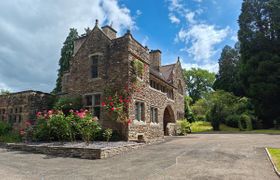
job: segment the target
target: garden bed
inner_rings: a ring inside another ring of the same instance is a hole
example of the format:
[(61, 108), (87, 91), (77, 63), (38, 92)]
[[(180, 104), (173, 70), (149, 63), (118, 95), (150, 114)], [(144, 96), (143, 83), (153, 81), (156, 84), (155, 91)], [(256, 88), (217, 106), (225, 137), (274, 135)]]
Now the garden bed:
[(131, 150), (141, 148), (146, 144), (142, 143), (120, 141), (118, 142), (93, 142), (87, 145), (83, 142), (77, 142), (73, 143), (69, 142), (63, 143), (58, 142), (50, 143), (7, 143), (5, 147), (10, 150), (23, 151), (34, 153), (38, 153), (61, 157), (74, 157), (86, 159), (101, 159), (111, 157)]

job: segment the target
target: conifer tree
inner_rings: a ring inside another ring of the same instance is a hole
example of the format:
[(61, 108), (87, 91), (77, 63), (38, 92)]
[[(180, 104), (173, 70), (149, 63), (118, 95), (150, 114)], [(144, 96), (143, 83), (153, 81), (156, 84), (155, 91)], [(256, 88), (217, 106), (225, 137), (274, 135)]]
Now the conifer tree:
[(241, 14), (239, 18), (239, 23), (240, 29), (238, 33), (240, 44), (241, 61), (239, 70), (241, 82), (246, 95), (252, 99), (259, 117), (267, 128), (273, 127), (274, 122), (280, 121), (280, 75), (280, 4), (279, 0), (244, 0), (242, 6)]
[(53, 93), (55, 94), (61, 92), (61, 84), (63, 73), (68, 70), (69, 70), (70, 64), (71, 59), (74, 51), (74, 40), (78, 38), (78, 33), (76, 29), (72, 28), (70, 28), (70, 31), (67, 37), (61, 50), (61, 57), (59, 60), (59, 64), (58, 77), (56, 81), (56, 86), (52, 92)]

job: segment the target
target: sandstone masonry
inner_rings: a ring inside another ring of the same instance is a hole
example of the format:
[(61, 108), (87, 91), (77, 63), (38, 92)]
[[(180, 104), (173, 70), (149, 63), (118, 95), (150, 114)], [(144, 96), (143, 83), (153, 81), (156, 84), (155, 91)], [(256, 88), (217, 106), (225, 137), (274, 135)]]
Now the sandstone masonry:
[[(179, 119), (184, 117), (184, 105), (185, 83), (181, 66), (179, 59), (175, 64), (161, 66), (161, 50), (155, 50), (150, 51), (147, 47), (143, 47), (131, 34), (129, 31), (121, 37), (116, 37), (116, 31), (110, 26), (99, 28), (97, 23), (90, 33), (81, 37), (75, 41), (75, 52), (70, 64), (70, 70), (64, 73), (62, 83), (62, 91), (63, 96), (82, 96), (85, 107), (93, 111), (94, 114), (99, 117), (100, 121), (103, 126), (121, 131), (126, 140), (151, 141), (163, 138), (164, 135), (175, 135), (175, 129), (173, 125)], [(128, 125), (121, 124), (108, 120), (104, 111), (100, 103), (104, 97), (104, 93), (109, 86), (112, 89), (122, 89), (136, 74), (132, 61), (139, 61), (144, 65), (143, 76), (137, 76), (138, 84), (142, 89), (132, 95), (132, 101), (129, 106), (128, 117), (134, 121)]]

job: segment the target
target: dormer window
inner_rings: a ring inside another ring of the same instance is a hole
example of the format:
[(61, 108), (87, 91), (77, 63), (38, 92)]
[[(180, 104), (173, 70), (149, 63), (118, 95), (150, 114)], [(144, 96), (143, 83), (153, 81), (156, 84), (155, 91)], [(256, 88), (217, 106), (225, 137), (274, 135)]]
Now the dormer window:
[(95, 56), (91, 56), (91, 64), (92, 62), (91, 69), (91, 77), (94, 78), (98, 78), (98, 67), (99, 55), (93, 55)]

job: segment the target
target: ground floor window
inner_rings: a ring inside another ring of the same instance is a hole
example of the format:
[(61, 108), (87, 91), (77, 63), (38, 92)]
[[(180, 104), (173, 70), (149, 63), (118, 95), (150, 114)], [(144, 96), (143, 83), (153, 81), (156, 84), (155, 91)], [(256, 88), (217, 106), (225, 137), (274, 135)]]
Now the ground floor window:
[(85, 96), (85, 100), (86, 108), (92, 112), (93, 116), (95, 116), (99, 118), (100, 118), (100, 114), (101, 100), (101, 94), (93, 94), (91, 95), (87, 95)]
[(139, 121), (145, 121), (144, 105), (144, 103), (142, 102), (136, 102), (135, 105), (135, 119)]
[(151, 107), (150, 112), (150, 118), (151, 122), (156, 123), (158, 123), (158, 109), (153, 107)]

